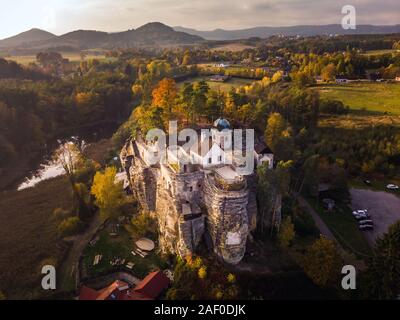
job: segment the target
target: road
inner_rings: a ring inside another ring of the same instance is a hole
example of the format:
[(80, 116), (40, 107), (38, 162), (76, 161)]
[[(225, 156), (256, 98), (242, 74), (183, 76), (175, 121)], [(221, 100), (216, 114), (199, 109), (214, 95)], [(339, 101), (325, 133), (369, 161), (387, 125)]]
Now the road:
[(386, 192), (352, 188), (350, 191), (352, 199), (351, 206), (353, 210), (363, 209), (367, 209), (374, 222), (374, 231), (363, 232), (370, 245), (374, 245), (376, 238), (387, 232), (390, 225), (400, 220), (400, 198), (393, 194)]
[(60, 272), (61, 278), (61, 282), (60, 280), (62, 290), (68, 291), (74, 289), (76, 285), (76, 274), (78, 266), (79, 259), (82, 255), (84, 250), (87, 246), (90, 241), (94, 236), (102, 224), (98, 211), (93, 218), (89, 226), (85, 231), (85, 232), (72, 238), (73, 244), (69, 250), (68, 255), (61, 267)]

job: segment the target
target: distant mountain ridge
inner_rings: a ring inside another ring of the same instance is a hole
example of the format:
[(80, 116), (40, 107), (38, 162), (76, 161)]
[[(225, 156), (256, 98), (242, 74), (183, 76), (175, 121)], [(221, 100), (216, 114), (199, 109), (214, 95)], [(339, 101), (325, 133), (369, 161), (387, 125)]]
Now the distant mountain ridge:
[(330, 24), (328, 25), (304, 25), (280, 27), (257, 27), (244, 29), (232, 30), (217, 29), (210, 31), (200, 31), (195, 29), (182, 27), (178, 26), (173, 28), (174, 30), (199, 36), (207, 40), (231, 40), (244, 39), (254, 37), (266, 38), (272, 36), (277, 35), (294, 36), (298, 35), (303, 36), (311, 36), (337, 34), (341, 35), (352, 34), (379, 34), (400, 33), (400, 24), (383, 26), (365, 25), (358, 25), (356, 29), (344, 30), (340, 24)]
[(74, 31), (58, 36), (39, 29), (33, 29), (0, 41), (0, 49), (42, 49), (60, 47), (73, 47), (77, 49), (104, 48), (104, 49), (117, 48), (125, 48), (145, 46), (158, 46), (194, 44), (205, 40), (201, 37), (183, 32), (177, 31), (170, 27), (158, 22), (153, 22), (144, 25), (135, 30), (133, 29), (121, 32), (111, 33), (89, 30), (80, 30)]
[(0, 40), (0, 47), (11, 47), (16, 46), (27, 45), (30, 43), (38, 41), (45, 41), (56, 38), (57, 36), (49, 32), (35, 28), (32, 29), (27, 31), (3, 40)]

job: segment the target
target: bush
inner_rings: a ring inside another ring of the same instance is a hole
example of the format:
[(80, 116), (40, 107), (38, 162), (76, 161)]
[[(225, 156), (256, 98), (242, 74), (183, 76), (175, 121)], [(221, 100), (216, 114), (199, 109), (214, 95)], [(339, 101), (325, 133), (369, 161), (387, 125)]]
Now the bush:
[(133, 217), (131, 220), (130, 224), (126, 225), (126, 230), (131, 234), (132, 238), (136, 239), (150, 235), (156, 234), (157, 232), (157, 224), (156, 220), (152, 217), (151, 217), (149, 213), (143, 212), (141, 212)]
[(72, 213), (68, 210), (61, 208), (57, 208), (53, 210), (53, 214), (54, 218), (60, 221), (64, 220), (70, 216), (71, 214)]
[(336, 100), (321, 100), (320, 102), (320, 106), (319, 108), (321, 113), (336, 114), (347, 114), (349, 110), (349, 107), (344, 105), (342, 101)]
[(70, 236), (78, 233), (82, 231), (84, 227), (84, 223), (77, 217), (70, 217), (65, 219), (58, 225), (58, 230), (61, 236), (65, 237), (66, 236)]
[(278, 242), (280, 247), (283, 248), (287, 248), (292, 242), (295, 237), (295, 229), (290, 216), (287, 216), (283, 221), (280, 228), (278, 235)]

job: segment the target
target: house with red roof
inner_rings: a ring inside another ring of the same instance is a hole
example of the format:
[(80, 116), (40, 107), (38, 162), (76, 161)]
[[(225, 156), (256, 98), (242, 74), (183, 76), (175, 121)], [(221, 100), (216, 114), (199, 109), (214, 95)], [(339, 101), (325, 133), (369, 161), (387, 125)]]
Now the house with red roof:
[(146, 276), (137, 286), (132, 289), (128, 283), (120, 280), (115, 281), (107, 287), (100, 290), (95, 290), (86, 286), (82, 286), (80, 291), (79, 300), (153, 300), (159, 297), (164, 290), (168, 288), (170, 281), (166, 275), (161, 271), (155, 271)]

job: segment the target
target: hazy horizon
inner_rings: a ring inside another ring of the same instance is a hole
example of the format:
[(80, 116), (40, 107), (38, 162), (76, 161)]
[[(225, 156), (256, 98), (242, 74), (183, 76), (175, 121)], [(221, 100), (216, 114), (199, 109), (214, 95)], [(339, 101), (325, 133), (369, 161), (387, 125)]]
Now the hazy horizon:
[(386, 25), (400, 24), (400, 5), (399, 0), (383, 0), (378, 2), (374, 0), (339, 0), (334, 2), (327, 0), (234, 0), (217, 2), (213, 0), (192, 0), (188, 1), (176, 0), (71, 0), (37, 0), (33, 2), (29, 0), (15, 0), (4, 2), (2, 11), (7, 13), (0, 21), (0, 40), (34, 28), (42, 29), (58, 35), (79, 29), (96, 30), (110, 32), (122, 31), (138, 27), (149, 22), (161, 22), (170, 26), (180, 26), (205, 31), (219, 28), (229, 30), (242, 29), (263, 26), (279, 27), (284, 26), (340, 24), (342, 16), (341, 9), (343, 5), (351, 4), (357, 9), (357, 24)]

